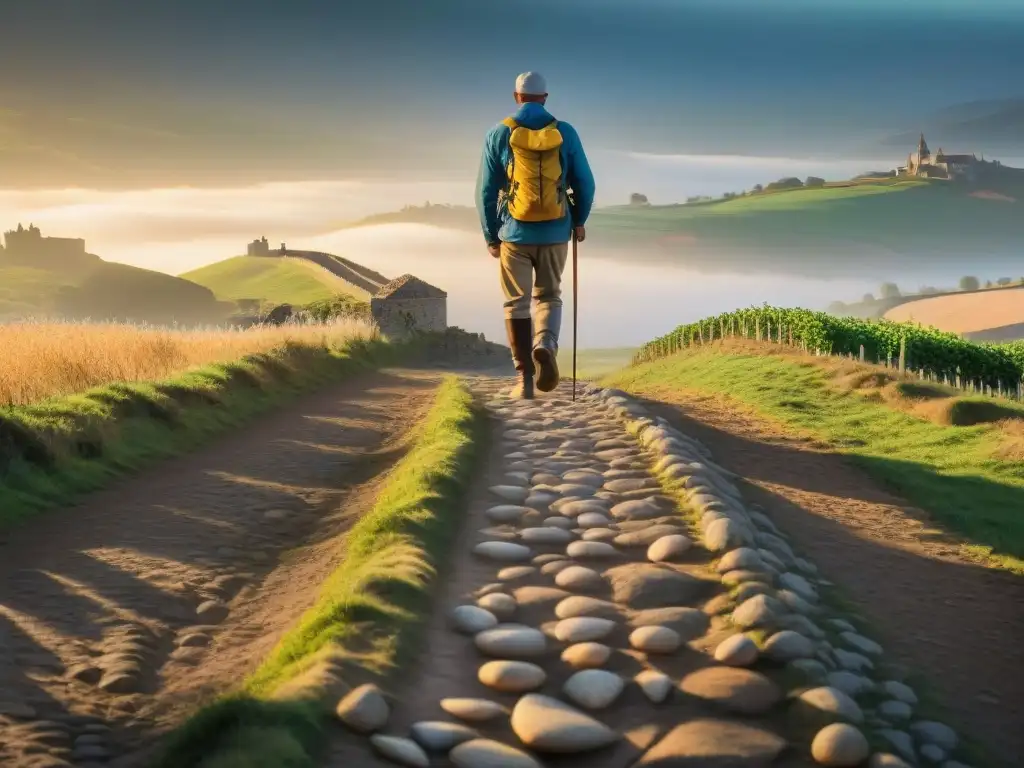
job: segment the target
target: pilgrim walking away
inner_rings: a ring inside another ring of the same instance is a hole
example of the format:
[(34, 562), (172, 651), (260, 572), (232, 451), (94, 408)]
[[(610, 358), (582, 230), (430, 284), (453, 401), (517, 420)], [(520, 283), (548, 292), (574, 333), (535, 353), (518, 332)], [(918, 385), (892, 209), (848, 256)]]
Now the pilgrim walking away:
[[(563, 302), (561, 287), (570, 238), (582, 243), (586, 236), (585, 225), (593, 203), (595, 182), (579, 136), (573, 126), (552, 116), (546, 109), (547, 85), (542, 75), (530, 71), (517, 77), (514, 95), (519, 110), (490, 130), (485, 139), (477, 186), (476, 202), (489, 255), (499, 260), (506, 329), (518, 380), (510, 396), (531, 400), (535, 389), (548, 393), (559, 384), (557, 354)], [(537, 304), (531, 318), (531, 299)]]

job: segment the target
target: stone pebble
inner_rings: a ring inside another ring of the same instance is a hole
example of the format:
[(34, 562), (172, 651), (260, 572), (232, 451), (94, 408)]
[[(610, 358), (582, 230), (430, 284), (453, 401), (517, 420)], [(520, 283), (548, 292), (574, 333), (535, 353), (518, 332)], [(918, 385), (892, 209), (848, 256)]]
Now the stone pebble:
[(481, 607), (469, 605), (456, 606), (451, 613), (451, 622), (458, 632), (469, 634), (475, 634), (494, 627), (498, 624), (498, 619), (490, 612)]
[(676, 560), (689, 551), (692, 546), (692, 542), (687, 536), (680, 534), (671, 534), (659, 538), (650, 545), (647, 551), (647, 559), (652, 562), (662, 562)]
[(675, 652), (683, 642), (680, 635), (673, 630), (663, 626), (644, 626), (636, 629), (629, 636), (629, 644), (638, 650), (647, 653), (663, 654)]
[(552, 545), (560, 545), (568, 543), (573, 539), (573, 535), (570, 531), (560, 527), (548, 526), (524, 528), (520, 533), (521, 540), (529, 544)]
[(530, 559), (534, 554), (530, 548), (516, 543), (504, 541), (485, 541), (474, 546), (473, 551), (476, 555), (499, 562), (522, 562)]
[(439, 703), (443, 710), (454, 717), (471, 722), (487, 722), (508, 714), (508, 710), (500, 704), (486, 699), (474, 698), (455, 698), (444, 698)]
[(381, 691), (375, 684), (365, 684), (353, 689), (340, 700), (335, 710), (337, 716), (346, 726), (363, 733), (368, 733), (379, 730), (386, 725), (390, 714), (390, 708)]
[(459, 744), (479, 737), (479, 733), (473, 729), (461, 724), (444, 721), (421, 721), (413, 724), (410, 728), (410, 734), (413, 740), (429, 752), (438, 753), (446, 753)]
[(868, 757), (870, 753), (869, 743), (861, 731), (850, 725), (837, 723), (826, 726), (815, 735), (811, 745), (811, 755), (819, 764), (839, 768), (851, 768), (861, 765)]
[(458, 745), (449, 754), (449, 760), (458, 768), (544, 768), (534, 758), (522, 751), (497, 741), (486, 739), (475, 739)]
[(429, 768), (429, 757), (417, 743), (407, 738), (378, 734), (372, 734), (369, 739), (372, 746), (377, 753), (388, 760), (397, 764), (411, 768)]
[(565, 619), (586, 616), (595, 616), (607, 619), (617, 617), (620, 612), (619, 608), (612, 602), (588, 596), (574, 595), (561, 600), (555, 607), (555, 614), (558, 619)]
[(556, 574), (555, 581), (558, 586), (566, 589), (583, 591), (601, 589), (606, 583), (603, 577), (592, 569), (577, 565), (573, 565), (560, 571)]
[(519, 699), (513, 710), (510, 722), (515, 735), (528, 747), (543, 753), (575, 753), (593, 750), (610, 745), (621, 738), (618, 733), (602, 723), (557, 699), (537, 694), (527, 694)]
[(496, 658), (511, 659), (532, 658), (544, 655), (547, 649), (547, 641), (543, 632), (532, 627), (521, 625), (500, 625), (496, 628), (485, 630), (475, 635), (474, 640), (475, 645), (482, 653)]
[(619, 557), (619, 551), (612, 545), (606, 542), (592, 541), (574, 541), (567, 546), (566, 553), (570, 558), (589, 559), (607, 559)]
[(507, 693), (524, 693), (541, 687), (546, 680), (547, 676), (543, 669), (535, 664), (523, 661), (500, 660), (485, 663), (478, 669), (478, 679), (484, 685), (495, 690)]
[(653, 703), (662, 703), (667, 699), (673, 687), (672, 680), (665, 674), (656, 670), (647, 669), (640, 672), (635, 676), (634, 680), (648, 699)]
[(554, 634), (558, 640), (572, 644), (584, 642), (601, 640), (608, 636), (617, 626), (616, 622), (609, 619), (592, 616), (579, 616), (559, 621), (555, 627)]
[(758, 646), (751, 638), (744, 634), (736, 634), (722, 641), (716, 648), (714, 652), (714, 659), (729, 666), (746, 667), (750, 666), (756, 662), (760, 654)]
[(578, 671), (567, 680), (563, 687), (563, 693), (575, 703), (588, 709), (602, 709), (611, 705), (623, 691), (625, 684), (624, 680), (618, 675), (604, 670), (591, 668)]
[(499, 620), (505, 621), (511, 618), (515, 613), (517, 606), (516, 600), (510, 595), (500, 592), (495, 592), (482, 596), (477, 601), (477, 606), (489, 612)]
[(518, 505), (496, 505), (485, 510), (485, 516), (494, 523), (513, 523), (517, 522), (526, 514), (532, 511), (530, 507)]

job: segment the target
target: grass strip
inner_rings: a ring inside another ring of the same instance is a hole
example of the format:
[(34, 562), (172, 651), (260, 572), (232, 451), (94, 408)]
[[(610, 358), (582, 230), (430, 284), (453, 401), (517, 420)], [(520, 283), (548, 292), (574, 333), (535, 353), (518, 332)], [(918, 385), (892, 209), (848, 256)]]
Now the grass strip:
[(81, 494), (107, 486), (113, 479), (196, 448), (229, 429), (243, 425), (271, 409), (326, 384), (385, 366), (407, 364), (445, 352), (454, 338), (451, 331), (443, 333), (423, 333), (402, 342), (354, 339), (339, 347), (287, 344), (271, 352), (248, 355), (234, 362), (204, 366), (162, 381), (112, 384), (28, 405), (0, 406), (0, 530), (48, 508), (65, 504)]
[(395, 345), (382, 341), (353, 341), (340, 348), (288, 345), (269, 353), (253, 354), (234, 362), (205, 366), (162, 381), (111, 384), (76, 394), (27, 405), (0, 407), (0, 530), (46, 508), (65, 503), (79, 494), (103, 487), (116, 477), (196, 447), (232, 427), (239, 426), (271, 408), (330, 381), (397, 361), (410, 351), (409, 345)]
[[(438, 565), (454, 539), (485, 435), (486, 418), (463, 383), (451, 376), (442, 383), (431, 411), (416, 429), (410, 451), (392, 469), (372, 510), (351, 528), (337, 569), (326, 580), (316, 603), (284, 637), (260, 667), (236, 691), (207, 706), (171, 734), (152, 768), (299, 768), (311, 767), (324, 742), (333, 701), (315, 686), (293, 686), (324, 660), (356, 675), (382, 675), (408, 656), (429, 612), (430, 595)], [(291, 699), (280, 695), (287, 688), (298, 691)]]
[(725, 396), (789, 428), (828, 443), (833, 450), (848, 456), (876, 480), (932, 515), (934, 519), (966, 539), (970, 554), (978, 560), (1024, 574), (1024, 464), (998, 458), (1002, 437), (997, 425), (943, 426), (831, 386), (826, 372), (812, 362), (758, 354), (732, 354), (709, 350), (678, 354), (662, 360), (625, 369), (608, 377), (601, 383), (655, 399), (664, 394), (670, 402), (672, 390), (684, 389)]

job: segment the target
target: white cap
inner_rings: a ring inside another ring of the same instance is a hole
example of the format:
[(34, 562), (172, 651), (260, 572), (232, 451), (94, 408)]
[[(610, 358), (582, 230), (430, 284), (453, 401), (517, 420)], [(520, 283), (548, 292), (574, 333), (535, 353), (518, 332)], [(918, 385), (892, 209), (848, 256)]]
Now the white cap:
[(533, 72), (526, 72), (518, 76), (516, 80), (515, 93), (525, 95), (543, 96), (547, 94), (547, 87), (545, 79), (541, 74)]

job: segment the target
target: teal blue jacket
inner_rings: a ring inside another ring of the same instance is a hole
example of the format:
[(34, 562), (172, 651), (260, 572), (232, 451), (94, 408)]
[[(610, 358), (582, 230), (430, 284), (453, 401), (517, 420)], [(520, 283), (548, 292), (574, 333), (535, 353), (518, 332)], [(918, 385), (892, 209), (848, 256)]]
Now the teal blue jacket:
[[(563, 219), (544, 222), (521, 222), (512, 218), (503, 204), (499, 210), (499, 192), (507, 186), (506, 170), (510, 157), (509, 141), (512, 129), (502, 123), (489, 130), (485, 139), (476, 188), (476, 204), (485, 240), (490, 245), (501, 241), (525, 244), (548, 244), (569, 242), (572, 227), (585, 225), (594, 201), (595, 181), (580, 139), (574, 128), (566, 122), (558, 121), (558, 128), (562, 135), (561, 164), (567, 185), (572, 191), (575, 204)], [(513, 116), (517, 123), (532, 130), (542, 128), (555, 119), (541, 104), (534, 102), (523, 103)]]

